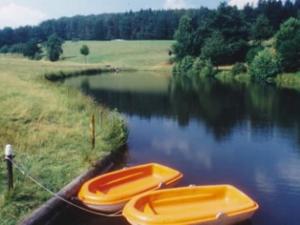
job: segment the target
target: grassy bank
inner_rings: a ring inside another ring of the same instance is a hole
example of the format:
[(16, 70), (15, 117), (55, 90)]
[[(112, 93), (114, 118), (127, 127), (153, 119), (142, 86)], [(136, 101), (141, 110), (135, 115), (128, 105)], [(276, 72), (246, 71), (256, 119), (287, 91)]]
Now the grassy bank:
[[(25, 166), (31, 174), (52, 190), (57, 191), (90, 166), (92, 161), (98, 159), (109, 151), (123, 144), (126, 139), (126, 129), (123, 121), (117, 113), (112, 113), (97, 105), (89, 98), (83, 95), (79, 91), (46, 81), (43, 74), (61, 71), (67, 72), (88, 69), (97, 67), (90, 65), (82, 65), (77, 63), (67, 62), (52, 63), (43, 61), (31, 61), (21, 58), (0, 56), (0, 146), (10, 143), (14, 145), (16, 156), (15, 160)], [(0, 225), (13, 225), (50, 197), (47, 193), (37, 187), (15, 170), (15, 190), (10, 193), (6, 193), (5, 163), (0, 163)], [(102, 126), (97, 122), (97, 133), (96, 150), (91, 150), (89, 139), (89, 120), (92, 113), (99, 115), (100, 111), (103, 115)]]
[(298, 73), (287, 73), (277, 76), (276, 80), (275, 80), (277, 85), (280, 87), (288, 88), (293, 89), (300, 90), (300, 71), (296, 72)]
[[(292, 89), (300, 91), (300, 71), (299, 71), (295, 73), (284, 73), (279, 75), (274, 79), (274, 83), (277, 87), (281, 88), (285, 88)], [(249, 74), (247, 73), (237, 75), (233, 76), (230, 71), (226, 70), (222, 70), (216, 75), (216, 79), (217, 79), (223, 82), (233, 82), (231, 81), (238, 82), (250, 82), (251, 78)]]
[(168, 50), (174, 42), (172, 41), (87, 41), (71, 42), (69, 41), (64, 44), (64, 55), (65, 61), (74, 62), (78, 62), (83, 63), (85, 59), (80, 53), (80, 49), (83, 44), (87, 44), (91, 51), (91, 53), (88, 57), (88, 63), (96, 63), (103, 66), (111, 66), (123, 68), (128, 68), (142, 70), (158, 70), (171, 71), (171, 66), (168, 61), (169, 59)]

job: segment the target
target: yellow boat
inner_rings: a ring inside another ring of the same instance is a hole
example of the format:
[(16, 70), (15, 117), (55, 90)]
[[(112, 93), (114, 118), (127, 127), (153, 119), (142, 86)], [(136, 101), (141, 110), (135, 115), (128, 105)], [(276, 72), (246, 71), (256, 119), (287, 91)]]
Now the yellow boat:
[(181, 173), (175, 170), (165, 166), (154, 163), (149, 164), (146, 164), (122, 169), (99, 176), (88, 181), (81, 187), (78, 197), (81, 202), (88, 207), (95, 210), (105, 212), (115, 212), (122, 209), (126, 202), (128, 202), (132, 197), (145, 192), (154, 190), (171, 185), (183, 177)]
[(215, 185), (213, 186), (192, 186), (181, 188), (167, 189), (150, 192), (135, 197), (126, 204), (123, 210), (123, 216), (133, 225), (217, 225), (231, 225), (251, 218), (254, 213), (258, 208), (258, 204), (245, 194), (234, 187), (229, 185)]

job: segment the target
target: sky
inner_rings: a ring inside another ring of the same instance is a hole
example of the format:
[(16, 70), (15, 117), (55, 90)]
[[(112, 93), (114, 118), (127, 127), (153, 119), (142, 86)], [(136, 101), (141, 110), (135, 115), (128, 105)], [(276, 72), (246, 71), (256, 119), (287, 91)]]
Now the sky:
[[(190, 8), (198, 8), (202, 6), (213, 8), (217, 7), (222, 0), (0, 0), (0, 29), (7, 26), (16, 27), (27, 25), (36, 25), (42, 21), (48, 19), (66, 16), (96, 14), (114, 12), (122, 12), (131, 10), (136, 11), (142, 9), (146, 9), (150, 8), (155, 9), (167, 9)], [(230, 5), (236, 5), (239, 7), (243, 7), (248, 2), (255, 4), (259, 0), (227, 0)]]

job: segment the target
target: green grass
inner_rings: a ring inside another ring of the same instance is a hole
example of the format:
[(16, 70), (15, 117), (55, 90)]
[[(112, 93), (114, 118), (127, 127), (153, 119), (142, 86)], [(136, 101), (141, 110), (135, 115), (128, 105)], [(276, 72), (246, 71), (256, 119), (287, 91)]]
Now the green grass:
[[(278, 87), (292, 89), (300, 91), (300, 71), (293, 73), (284, 73), (277, 76), (274, 80), (275, 83)], [(223, 82), (239, 82), (246, 83), (251, 81), (251, 77), (248, 73), (240, 74), (239, 74), (234, 77), (228, 69), (223, 69), (216, 75), (216, 79), (217, 79)]]
[(171, 67), (169, 63), (168, 49), (170, 48), (174, 41), (87, 41), (71, 42), (69, 41), (64, 44), (64, 57), (66, 61), (84, 63), (84, 56), (80, 55), (80, 49), (83, 44), (86, 44), (90, 49), (90, 54), (88, 57), (88, 62), (93, 64), (95, 63), (106, 66), (107, 65), (124, 68), (128, 68), (142, 70), (165, 70), (170, 71)]
[[(90, 167), (91, 163), (100, 158), (109, 151), (116, 148), (125, 142), (127, 135), (124, 121), (118, 113), (112, 112), (96, 104), (89, 98), (78, 91), (45, 80), (43, 74), (58, 71), (70, 71), (83, 70), (94, 66), (68, 62), (51, 63), (44, 61), (31, 61), (18, 57), (0, 56), (0, 145), (2, 149), (8, 143), (13, 144), (16, 155), (15, 160), (25, 166), (31, 174), (52, 190), (57, 191)], [(15, 189), (10, 193), (6, 192), (6, 183), (5, 165), (2, 161), (0, 165), (0, 225), (13, 225), (45, 201), (51, 197), (15, 170)], [(104, 114), (102, 126), (97, 121), (97, 135), (96, 150), (91, 150), (89, 139), (89, 121), (92, 114), (96, 115), (99, 121), (99, 112)]]

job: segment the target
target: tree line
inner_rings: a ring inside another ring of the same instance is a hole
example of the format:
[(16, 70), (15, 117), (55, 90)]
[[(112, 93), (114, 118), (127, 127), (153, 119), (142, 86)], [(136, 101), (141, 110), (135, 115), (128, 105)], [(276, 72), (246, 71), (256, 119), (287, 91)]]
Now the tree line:
[[(55, 33), (61, 38), (65, 40), (101, 40), (124, 39), (132, 40), (157, 39), (173, 39), (174, 33), (178, 26), (180, 18), (184, 15), (190, 15), (193, 19), (193, 27), (197, 27), (207, 21), (212, 20), (213, 17), (218, 17), (215, 21), (216, 26), (222, 27), (227, 22), (235, 22), (233, 21), (223, 21), (222, 15), (217, 15), (219, 10), (202, 7), (198, 9), (176, 10), (141, 10), (137, 12), (116, 13), (84, 16), (65, 17), (58, 19), (47, 20), (36, 26), (27, 26), (14, 29), (8, 27), (0, 30), (0, 48), (5, 45), (10, 45), (18, 43), (25, 43), (32, 39), (36, 39), (40, 41), (46, 41), (49, 36)], [(238, 31), (238, 35), (246, 36), (250, 31), (250, 25), (254, 23), (257, 17), (262, 14), (266, 16), (270, 22), (271, 27), (276, 30), (283, 21), (292, 16), (296, 17), (300, 7), (300, 0), (293, 2), (289, 0), (285, 2), (274, 0), (261, 0), (256, 8), (248, 4), (244, 9), (239, 10), (234, 7), (231, 9), (224, 8), (223, 16), (236, 16), (231, 19), (242, 19), (236, 24), (242, 28)], [(233, 35), (229, 32), (225, 32), (227, 37)]]
[(257, 6), (253, 7), (248, 4), (241, 11), (222, 2), (217, 9), (208, 11), (206, 16), (200, 20), (193, 15), (187, 14), (182, 17), (174, 37), (176, 41), (173, 48), (176, 64), (174, 68), (174, 74), (191, 75), (196, 74), (206, 76), (214, 76), (218, 71), (218, 67), (222, 65), (230, 65), (235, 64), (232, 70), (233, 74), (243, 73), (247, 72), (248, 68), (251, 75), (256, 78), (265, 80), (276, 75), (282, 71), (287, 72), (293, 72), (300, 69), (300, 20), (296, 17), (300, 18), (300, 0), (292, 2), (288, 0), (284, 2), (273, 0), (260, 0)]
[[(226, 5), (226, 3), (221, 3), (217, 9), (210, 9), (203, 7), (196, 9), (168, 10), (141, 10), (137, 12), (116, 13), (84, 16), (65, 17), (58, 19), (47, 20), (36, 26), (27, 26), (14, 29), (7, 27), (0, 31), (0, 53), (20, 53), (30, 58), (40, 58), (41, 47), (47, 48), (46, 43), (52, 35), (56, 35), (57, 43), (62, 42), (62, 40), (105, 40), (120, 39), (133, 40), (156, 39), (177, 39), (177, 45), (173, 48), (177, 59), (181, 59), (187, 56), (195, 57), (202, 55), (212, 61), (198, 62), (197, 67), (202, 66), (199, 64), (231, 64), (238, 61), (241, 62), (247, 58), (251, 60), (262, 46), (256, 45), (249, 54), (249, 40), (264, 40), (274, 35), (279, 28), (282, 22), (291, 17), (298, 17), (300, 8), (300, 0), (293, 1), (288, 0), (283, 3), (281, 0), (260, 0), (257, 6), (246, 5), (243, 9), (239, 10), (238, 8)], [(59, 48), (55, 54), (50, 54), (53, 56), (61, 51)], [(170, 50), (170, 54), (174, 53)]]

